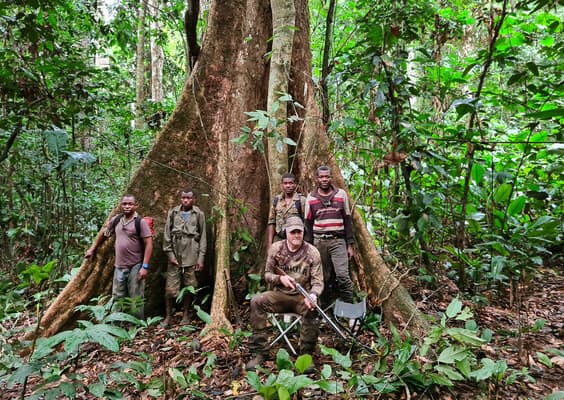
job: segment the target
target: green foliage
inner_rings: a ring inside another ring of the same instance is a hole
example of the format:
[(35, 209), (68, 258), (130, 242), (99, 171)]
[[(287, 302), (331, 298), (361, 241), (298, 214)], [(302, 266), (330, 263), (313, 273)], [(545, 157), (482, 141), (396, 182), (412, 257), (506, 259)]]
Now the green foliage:
[[(264, 140), (267, 138), (274, 139), (276, 148), (278, 152), (282, 152), (284, 146), (297, 146), (297, 143), (291, 139), (281, 134), (278, 128), (287, 123), (299, 122), (303, 119), (297, 114), (297, 108), (305, 108), (293, 99), (291, 95), (286, 93), (279, 93), (280, 97), (273, 103), (272, 109), (268, 111), (259, 110), (244, 112), (248, 117), (247, 122), (255, 124), (252, 129), (247, 126), (241, 127), (242, 135), (232, 140), (232, 142), (241, 145), (251, 139), (251, 145), (254, 150), (264, 153)], [(280, 121), (275, 117), (277, 110), (281, 107), (285, 107), (289, 104), (295, 113), (287, 117), (287, 121)]]
[[(279, 371), (278, 376), (274, 373), (270, 373), (263, 382), (260, 377), (256, 372), (251, 371), (247, 373), (247, 382), (266, 400), (274, 399), (289, 400), (296, 393), (300, 390), (307, 387), (319, 387), (325, 391), (334, 394), (342, 392), (342, 388), (334, 381), (329, 381), (330, 373), (326, 368), (322, 374), (322, 379), (316, 381), (303, 374), (312, 363), (312, 359), (310, 355), (300, 355), (293, 364), (287, 351), (281, 348), (277, 353), (276, 364)], [(294, 369), (299, 374), (295, 375)]]
[[(25, 384), (30, 378), (34, 377), (33, 394), (30, 398), (60, 398), (66, 396), (74, 399), (79, 391), (87, 390), (93, 395), (99, 398), (121, 398), (120, 393), (109, 387), (109, 380), (114, 385), (132, 385), (139, 390), (144, 390), (145, 386), (139, 376), (151, 376), (152, 367), (148, 359), (128, 364), (126, 369), (120, 362), (113, 366), (116, 370), (111, 376), (101, 375), (98, 382), (85, 387), (81, 375), (73, 372), (80, 359), (81, 347), (86, 344), (96, 344), (111, 352), (119, 352), (121, 342), (134, 340), (138, 327), (145, 327), (157, 321), (141, 321), (131, 315), (123, 313), (112, 313), (110, 303), (77, 307), (78, 311), (90, 314), (92, 321), (80, 320), (76, 329), (61, 332), (49, 337), (40, 337), (31, 345), (32, 352), (27, 361), (16, 356), (14, 348), (4, 347), (12, 352), (2, 354), (0, 360), (8, 374), (0, 373), (0, 383), (4, 383), (9, 388)], [(130, 330), (123, 328), (125, 324), (131, 324)], [(155, 386), (152, 380), (147, 387)], [(23, 343), (25, 347), (30, 343)]]
[[(504, 19), (496, 43), (490, 44), (492, 23), (476, 2), (408, 2), (404, 3), (340, 2), (333, 29), (334, 40), (330, 63), (332, 71), (328, 78), (332, 118), (329, 130), (344, 177), (378, 245), (386, 249), (387, 261), (420, 271), (420, 280), (433, 286), (435, 271), (446, 271), (463, 290), (476, 291), (485, 288), (501, 294), (512, 280), (527, 279), (542, 266), (561, 258), (562, 225), (553, 223), (561, 219), (563, 166), (558, 143), (562, 140), (562, 114), (561, 55), (563, 26), (560, 14), (545, 1), (529, 8), (524, 1)], [(323, 24), (326, 10), (313, 2), (312, 21), (315, 26)], [(324, 49), (324, 30), (314, 30), (312, 49)], [(537, 235), (531, 228), (538, 223), (547, 236)], [(314, 73), (319, 76), (319, 67), (314, 66)]]

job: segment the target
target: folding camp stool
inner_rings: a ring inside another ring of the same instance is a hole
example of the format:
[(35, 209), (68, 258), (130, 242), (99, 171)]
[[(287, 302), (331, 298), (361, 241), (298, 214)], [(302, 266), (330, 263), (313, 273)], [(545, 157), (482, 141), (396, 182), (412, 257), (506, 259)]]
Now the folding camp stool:
[[(366, 298), (362, 298), (361, 302), (355, 303), (350, 303), (342, 301), (338, 299), (335, 302), (334, 306), (333, 313), (336, 318), (344, 318), (349, 320), (354, 320), (353, 324), (348, 326), (351, 333), (355, 332), (357, 328), (364, 324), (367, 312)], [(343, 325), (338, 321), (340, 325)]]
[[(287, 313), (279, 314), (271, 313), (270, 316), (271, 321), (274, 326), (276, 326), (280, 333), (269, 345), (268, 348), (272, 347), (278, 341), (283, 338), (293, 355), (297, 355), (297, 352), (286, 334), (301, 321), (302, 317), (301, 315), (292, 313)], [(277, 319), (275, 315), (282, 315), (285, 324), (290, 324), (284, 328)]]

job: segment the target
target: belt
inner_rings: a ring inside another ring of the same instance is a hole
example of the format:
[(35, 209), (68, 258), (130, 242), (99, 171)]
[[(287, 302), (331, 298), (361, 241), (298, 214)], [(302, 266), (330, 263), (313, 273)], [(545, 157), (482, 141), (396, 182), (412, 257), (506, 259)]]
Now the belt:
[(336, 234), (314, 234), (314, 238), (319, 239), (340, 239), (344, 237), (342, 237)]

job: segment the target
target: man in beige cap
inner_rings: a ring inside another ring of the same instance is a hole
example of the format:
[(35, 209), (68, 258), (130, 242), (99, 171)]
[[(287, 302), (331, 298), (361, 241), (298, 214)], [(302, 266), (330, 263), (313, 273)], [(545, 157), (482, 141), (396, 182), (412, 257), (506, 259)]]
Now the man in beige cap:
[(295, 313), (302, 316), (302, 324), (300, 332), (300, 353), (314, 354), (319, 333), (319, 323), (315, 306), (297, 291), (296, 283), (300, 285), (310, 294), (310, 299), (316, 302), (324, 288), (323, 271), (319, 251), (312, 245), (303, 241), (304, 231), (304, 225), (302, 219), (296, 216), (287, 218), (285, 225), (286, 232), (286, 239), (273, 243), (269, 251), (265, 271), (265, 281), (273, 289), (256, 295), (251, 299), (250, 322), (253, 334), (249, 339), (249, 348), (254, 357), (246, 365), (246, 370), (252, 370), (262, 363), (268, 351), (267, 313)]

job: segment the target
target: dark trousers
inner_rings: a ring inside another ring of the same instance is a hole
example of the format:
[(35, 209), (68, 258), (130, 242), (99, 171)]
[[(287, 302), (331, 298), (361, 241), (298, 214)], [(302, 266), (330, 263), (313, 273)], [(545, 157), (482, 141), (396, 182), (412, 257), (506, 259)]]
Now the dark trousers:
[(320, 252), (323, 269), (325, 287), (324, 292), (324, 298), (331, 293), (331, 287), (333, 283), (333, 279), (335, 280), (340, 299), (346, 302), (352, 303), (354, 289), (349, 270), (347, 246), (345, 240), (341, 238), (314, 238), (314, 245)]

